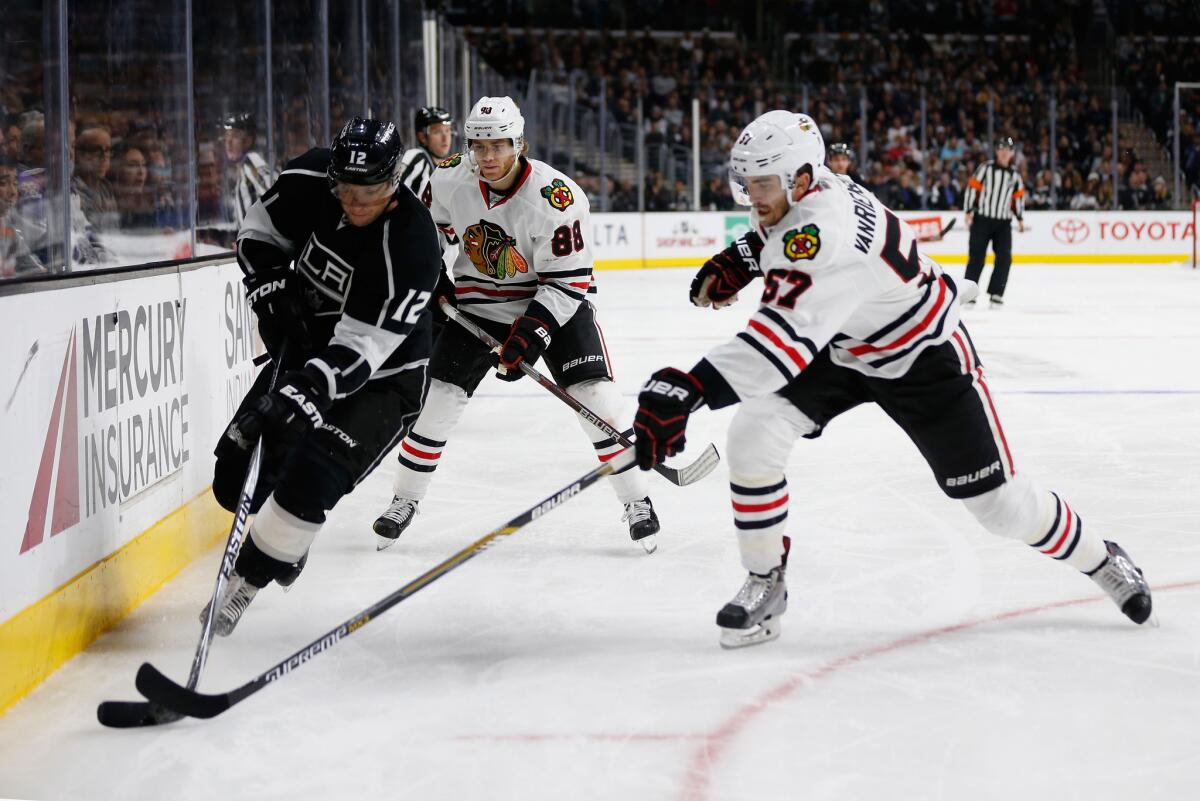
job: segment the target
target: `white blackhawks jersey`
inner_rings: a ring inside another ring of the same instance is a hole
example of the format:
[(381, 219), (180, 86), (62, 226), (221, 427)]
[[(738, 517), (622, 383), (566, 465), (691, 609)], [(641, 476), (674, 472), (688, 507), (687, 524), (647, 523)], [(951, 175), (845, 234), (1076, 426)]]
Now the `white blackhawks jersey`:
[(745, 330), (707, 354), (708, 367), (699, 366), (701, 383), (710, 368), (718, 372), (738, 398), (718, 397), (716, 407), (779, 390), (801, 373), (827, 344), (834, 363), (875, 377), (896, 378), (906, 373), (923, 349), (947, 341), (959, 323), (958, 288), (935, 261), (919, 253), (914, 232), (862, 186), (821, 166), (814, 186), (775, 226), (763, 231), (764, 244), (760, 259), (765, 285), (760, 308), (752, 315)]
[(449, 238), (458, 237), (460, 248), (451, 270), (459, 308), (483, 319), (509, 323), (521, 316), (532, 301), (537, 301), (561, 325), (568, 322), (593, 287), (589, 199), (573, 180), (541, 161), (522, 158), (521, 174), (513, 188), (499, 194), (480, 181), (463, 154), (456, 154), (440, 163), (431, 180), (433, 221)]

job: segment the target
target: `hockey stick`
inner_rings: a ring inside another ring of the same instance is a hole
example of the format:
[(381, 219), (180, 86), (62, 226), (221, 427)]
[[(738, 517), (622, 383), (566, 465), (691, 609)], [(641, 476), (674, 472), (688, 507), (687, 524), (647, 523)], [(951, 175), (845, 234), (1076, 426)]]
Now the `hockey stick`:
[(136, 686), (152, 703), (162, 706), (174, 714), (200, 718), (215, 717), (265, 687), (268, 683), (279, 680), (323, 652), (331, 648), (372, 620), (489, 548), (502, 538), (507, 537), (578, 494), (606, 476), (633, 463), (634, 453), (628, 449), (612, 460), (597, 467), (441, 562), (404, 586), (358, 613), (246, 683), (228, 692), (219, 694), (204, 694), (177, 684), (149, 663), (144, 663), (137, 673)]
[(918, 237), (918, 242), (935, 242), (943, 240), (946, 234), (955, 226), (957, 218), (952, 217), (946, 225), (937, 234), (925, 237)]
[[(551, 380), (523, 361), (519, 364), (520, 370), (576, 411), (582, 418), (626, 448), (633, 448), (633, 442)], [(695, 461), (679, 470), (661, 464), (654, 467), (655, 471), (677, 486), (686, 486), (702, 479), (715, 469), (720, 460), (719, 452), (711, 442)], [(461, 325), (490, 348), (498, 349), (502, 344), (446, 301), (441, 301), (441, 306), (446, 315)]]
[[(219, 598), (232, 572), (244, 538), (252, 499), (257, 487), (263, 447), (261, 436), (254, 448), (243, 483), (238, 504), (212, 594), (189, 674), (187, 686), (190, 690), (196, 687), (207, 658), (213, 635), (212, 630)], [(102, 725), (114, 728), (131, 728), (157, 725), (177, 721), (183, 716), (156, 704), (141, 701), (104, 701), (97, 706), (97, 719)], [(270, 385), (273, 389), (278, 378), (286, 344), (281, 346), (279, 358), (275, 363)]]

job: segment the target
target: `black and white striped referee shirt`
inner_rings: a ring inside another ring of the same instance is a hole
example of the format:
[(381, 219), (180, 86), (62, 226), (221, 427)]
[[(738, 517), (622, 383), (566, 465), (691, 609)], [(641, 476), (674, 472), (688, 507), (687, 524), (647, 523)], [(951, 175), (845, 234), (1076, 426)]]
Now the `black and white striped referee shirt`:
[(429, 186), (432, 173), (435, 165), (432, 157), (427, 150), (422, 147), (416, 147), (408, 150), (403, 154), (399, 168), (400, 172), (400, 182), (409, 188), (428, 207), (431, 202), (431, 198)]
[(964, 208), (966, 212), (996, 219), (1023, 219), (1025, 190), (1019, 172), (1012, 166), (1005, 168), (999, 166), (993, 161), (987, 161), (979, 166), (969, 181), (965, 197)]

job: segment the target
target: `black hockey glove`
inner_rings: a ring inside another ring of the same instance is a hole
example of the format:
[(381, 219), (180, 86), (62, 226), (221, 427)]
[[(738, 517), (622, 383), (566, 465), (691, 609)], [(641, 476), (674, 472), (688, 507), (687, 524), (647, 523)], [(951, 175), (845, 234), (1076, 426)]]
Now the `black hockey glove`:
[(518, 367), (523, 362), (532, 366), (550, 344), (552, 336), (557, 332), (558, 326), (550, 315), (540, 308), (530, 308), (537, 316), (526, 315), (516, 318), (499, 352), (499, 369), (498, 376), (505, 380), (512, 381), (518, 380), (523, 374)]
[(661, 463), (668, 457), (683, 451), (685, 446), (685, 432), (689, 414), (704, 403), (703, 388), (697, 379), (689, 373), (673, 368), (663, 368), (654, 373), (643, 387), (638, 397), (638, 408), (634, 423), (636, 435), (635, 450), (639, 467), (646, 471)]
[(757, 232), (751, 231), (727, 248), (716, 254), (703, 265), (692, 281), (689, 296), (693, 305), (704, 307), (711, 305), (718, 309), (734, 302), (739, 291), (761, 274), (758, 258), (763, 248), (763, 241)]
[(324, 377), (309, 368), (289, 372), (281, 378), (277, 388), (259, 398), (253, 407), (243, 412), (233, 420), (223, 436), (241, 450), (250, 450), (261, 436), (266, 435), (274, 446), (285, 452), (301, 437), (323, 424), (323, 415), (332, 404), (332, 399), (328, 396)]
[(429, 305), (435, 327), (435, 338), (437, 333), (437, 327), (444, 326), (450, 324), (449, 318), (442, 309), (442, 302), (444, 301), (453, 307), (457, 308), (455, 285), (443, 267), (439, 272), (438, 280), (433, 293), (433, 298)]
[(278, 277), (256, 282), (257, 286), (250, 287), (251, 279), (247, 279), (248, 289), (247, 298), (258, 320), (258, 327), (265, 347), (272, 358), (278, 358), (282, 343), (286, 340), (291, 343), (291, 354), (296, 355), (308, 353), (314, 347), (307, 313), (298, 286), (299, 279), (293, 274), (283, 274)]

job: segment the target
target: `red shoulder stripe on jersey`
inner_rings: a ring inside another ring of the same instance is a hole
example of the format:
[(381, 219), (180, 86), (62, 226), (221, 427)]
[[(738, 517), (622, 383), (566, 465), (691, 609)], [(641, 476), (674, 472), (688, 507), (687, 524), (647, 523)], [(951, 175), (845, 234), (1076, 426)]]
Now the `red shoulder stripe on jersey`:
[(801, 196), (796, 202), (797, 203), (801, 202), (810, 195), (817, 193), (821, 191), (821, 186), (814, 185)]
[(748, 324), (749, 327), (771, 342), (778, 349), (782, 351), (802, 370), (808, 366), (808, 363), (799, 352), (782, 341), (776, 333), (757, 320), (751, 319)]
[(487, 296), (500, 297), (530, 297), (536, 294), (536, 290), (530, 289), (514, 289), (510, 290), (492, 289), (484, 287), (468, 286), (466, 287), (460, 286), (455, 288), (456, 296), (471, 293), (479, 293)]
[(865, 354), (892, 350), (902, 346), (914, 338), (930, 326), (933, 322), (946, 307), (946, 296), (947, 286), (944, 280), (939, 277), (939, 290), (937, 298), (934, 304), (922, 320), (899, 338), (887, 345), (879, 346), (867, 344), (848, 349), (852, 355), (859, 356)]

